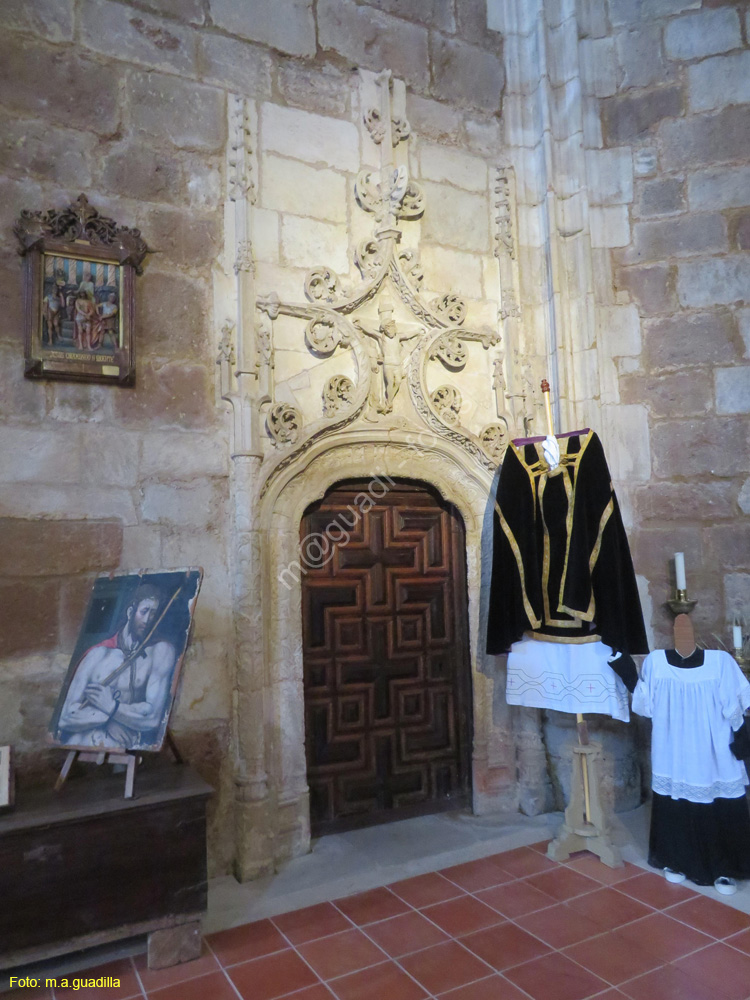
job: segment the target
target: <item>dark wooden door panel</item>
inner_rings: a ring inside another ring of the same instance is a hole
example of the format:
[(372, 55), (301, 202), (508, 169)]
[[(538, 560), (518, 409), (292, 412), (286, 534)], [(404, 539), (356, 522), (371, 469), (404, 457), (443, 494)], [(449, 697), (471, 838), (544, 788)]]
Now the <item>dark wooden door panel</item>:
[(427, 487), (400, 483), (359, 516), (364, 506), (354, 501), (368, 486), (367, 482), (341, 484), (306, 512), (301, 525), (303, 559), (311, 538), (334, 540), (320, 549), (325, 555), (316, 566), (306, 559), (302, 601), (307, 766), (311, 800), (311, 822), (315, 833), (460, 805), (466, 800), (469, 784), (471, 710), (466, 621), (465, 538), (460, 517)]

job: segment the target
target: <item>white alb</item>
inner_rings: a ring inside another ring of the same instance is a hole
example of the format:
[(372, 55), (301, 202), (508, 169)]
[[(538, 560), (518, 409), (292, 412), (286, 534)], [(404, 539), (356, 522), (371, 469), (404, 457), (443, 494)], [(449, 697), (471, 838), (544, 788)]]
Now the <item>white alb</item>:
[(744, 711), (750, 706), (750, 685), (733, 658), (722, 650), (705, 650), (703, 665), (689, 668), (671, 666), (662, 649), (647, 655), (633, 696), (632, 707), (634, 712), (652, 719), (652, 788), (657, 794), (706, 804), (717, 798), (734, 798), (744, 795), (748, 777), (744, 763), (734, 757), (730, 749), (733, 731), (741, 728)]

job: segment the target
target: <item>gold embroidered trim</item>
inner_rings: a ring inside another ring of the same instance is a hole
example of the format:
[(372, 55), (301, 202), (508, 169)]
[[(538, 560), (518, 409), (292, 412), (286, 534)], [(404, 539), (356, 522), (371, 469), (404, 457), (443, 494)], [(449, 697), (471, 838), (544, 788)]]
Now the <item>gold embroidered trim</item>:
[[(525, 611), (530, 624), (535, 628), (541, 627), (542, 622), (535, 614), (527, 593), (525, 573), (520, 549), (513, 533), (499, 505), (495, 502), (494, 506), (499, 518), (502, 529), (508, 541), (517, 564), (520, 579), (522, 598)], [(534, 479), (526, 463), (522, 461), (517, 448), (510, 444), (529, 477), (532, 494), (533, 509), (536, 510), (536, 492)]]

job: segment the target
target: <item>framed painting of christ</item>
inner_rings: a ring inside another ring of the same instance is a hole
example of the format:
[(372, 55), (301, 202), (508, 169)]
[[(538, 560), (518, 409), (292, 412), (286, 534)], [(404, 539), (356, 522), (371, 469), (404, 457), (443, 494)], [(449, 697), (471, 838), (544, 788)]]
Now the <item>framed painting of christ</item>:
[(189, 640), (194, 611), (204, 571), (194, 568), (164, 571), (144, 571), (122, 575), (102, 575), (95, 581), (89, 604), (49, 726), (48, 743), (71, 750), (102, 751), (159, 751), (163, 745), (177, 691), (181, 668)]
[(134, 322), (134, 281), (149, 250), (138, 230), (119, 226), (113, 220), (100, 215), (82, 194), (72, 205), (61, 211), (23, 212), (14, 229), (25, 261), (24, 300), (25, 344), (25, 373), (27, 377), (116, 383), (122, 385), (133, 385), (135, 374)]

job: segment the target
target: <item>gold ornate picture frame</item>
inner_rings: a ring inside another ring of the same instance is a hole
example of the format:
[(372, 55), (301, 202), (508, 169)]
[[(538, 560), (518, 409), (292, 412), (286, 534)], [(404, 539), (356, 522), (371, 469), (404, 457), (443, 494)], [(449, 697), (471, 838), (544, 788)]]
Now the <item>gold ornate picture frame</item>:
[(83, 194), (64, 210), (23, 211), (14, 229), (25, 264), (24, 287), (25, 375), (30, 378), (58, 379), (133, 385), (135, 380), (134, 281), (149, 250), (138, 229), (118, 226), (114, 220), (100, 215)]

